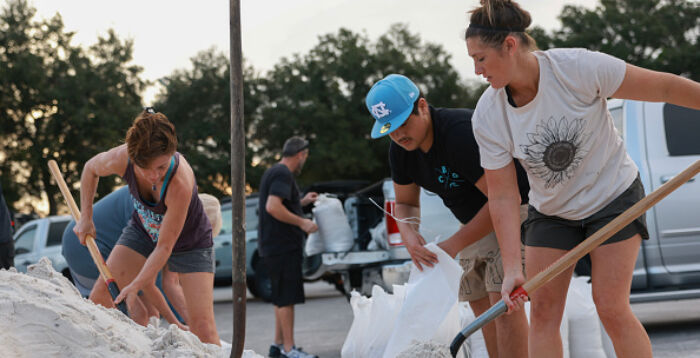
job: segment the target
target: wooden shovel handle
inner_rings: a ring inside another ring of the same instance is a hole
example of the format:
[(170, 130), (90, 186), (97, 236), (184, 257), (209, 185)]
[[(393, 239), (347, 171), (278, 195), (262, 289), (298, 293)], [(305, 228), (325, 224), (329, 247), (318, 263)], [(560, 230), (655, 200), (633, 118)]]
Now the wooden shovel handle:
[[(86, 245), (94, 263), (97, 267), (100, 275), (104, 281), (111, 296), (114, 300), (119, 295), (120, 291), (109, 270), (96, 244), (94, 237), (86, 235)], [(50, 160), (48, 163), (49, 169), (57, 184), (64, 198), (70, 209), (72, 215), (76, 223), (80, 220), (81, 214), (70, 192), (59, 168), (55, 160)], [(126, 304), (123, 300), (117, 306), (119, 310), (128, 315)]]

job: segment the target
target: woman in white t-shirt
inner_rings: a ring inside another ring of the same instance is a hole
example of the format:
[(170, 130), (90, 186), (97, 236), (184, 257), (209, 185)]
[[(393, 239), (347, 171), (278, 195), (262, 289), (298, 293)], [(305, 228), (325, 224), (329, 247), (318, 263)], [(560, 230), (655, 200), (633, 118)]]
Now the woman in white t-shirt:
[[(656, 72), (633, 66), (611, 56), (582, 49), (561, 49), (534, 51), (534, 40), (524, 32), (531, 22), (530, 15), (514, 2), (506, 0), (481, 0), (482, 7), (473, 10), (465, 37), (469, 54), (474, 60), (476, 74), (484, 76), (491, 85), (480, 98), (473, 116), (473, 125), (487, 179), (489, 204), (503, 259), (504, 275), (502, 295), (510, 310), (519, 308), (525, 298), (511, 300), (508, 293), (525, 282), (521, 268), (519, 201), (513, 158), (517, 158), (526, 170), (531, 187), (528, 218), (523, 225), (527, 276), (531, 278), (642, 198), (644, 194), (636, 169), (615, 129), (605, 101), (607, 97), (664, 102), (700, 109), (700, 84), (672, 74)], [(642, 238), (648, 238), (643, 216), (591, 252), (593, 295), (600, 318), (612, 340), (618, 356), (652, 357), (651, 345), (645, 330), (632, 312), (629, 303), (632, 274)], [(571, 268), (530, 295), (532, 304), (529, 351), (531, 357), (562, 356), (562, 346), (559, 330), (568, 286), (573, 270)]]

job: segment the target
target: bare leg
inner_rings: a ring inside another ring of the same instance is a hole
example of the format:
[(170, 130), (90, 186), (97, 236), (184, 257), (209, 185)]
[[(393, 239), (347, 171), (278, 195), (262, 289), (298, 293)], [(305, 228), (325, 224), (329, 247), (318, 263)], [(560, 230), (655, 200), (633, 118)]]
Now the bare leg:
[(180, 282), (182, 286), (189, 317), (188, 324), (190, 331), (198, 337), (202, 342), (220, 345), (220, 340), (218, 334), (214, 317), (213, 302), (213, 290), (214, 274), (206, 272), (195, 272), (193, 273), (179, 273)]
[(274, 340), (275, 344), (282, 345), (283, 345), (284, 341), (283, 340), (283, 334), (282, 329), (281, 320), (279, 316), (279, 311), (276, 306), (274, 306), (275, 320), (275, 336)]
[(189, 319), (182, 287), (180, 284), (179, 274), (168, 269), (166, 264), (162, 271), (162, 279), (163, 289), (167, 297), (177, 312), (183, 319), (187, 323)]
[[(570, 267), (534, 292), (530, 294), (531, 304), (531, 316), (529, 334), (529, 343), (528, 348), (530, 357), (563, 357), (563, 347), (560, 332), (560, 328), (569, 284), (574, 268)], [(533, 277), (567, 252), (564, 250), (541, 247), (526, 246), (526, 265), (527, 277)]]
[[(502, 315), (494, 321), (496, 330), (497, 343), (499, 348), (498, 352), (499, 356), (508, 357), (526, 357), (528, 353), (528, 330), (529, 328), (525, 311), (521, 310), (507, 314)], [(497, 303), (502, 298), (500, 292), (489, 292), (489, 298), (492, 305)]]
[(636, 235), (631, 238), (623, 241), (601, 246), (591, 252), (593, 297), (600, 318), (613, 343), (617, 357), (652, 357), (652, 350), (649, 338), (644, 328), (633, 313), (629, 303), (630, 290), (634, 267), (641, 243), (641, 235)]
[[(486, 345), (487, 350), (490, 358), (498, 358), (498, 351), (497, 332), (496, 327), (494, 322), (491, 322), (482, 327), (482, 331)], [(473, 311), (476, 317), (480, 316), (483, 313), (490, 308), (491, 303), (488, 296), (473, 301), (469, 301), (469, 304)]]
[(294, 337), (293, 333), (294, 321), (294, 305), (280, 307), (276, 306), (275, 307), (276, 316), (279, 320), (279, 324), (281, 328), (284, 347), (284, 351), (289, 352), (294, 345)]
[[(123, 245), (116, 245), (112, 251), (106, 263), (116, 282), (118, 287), (122, 288), (131, 283), (144, 265), (146, 258), (135, 251)], [(89, 299), (95, 303), (108, 308), (114, 308), (115, 306), (102, 278), (100, 277), (96, 281), (90, 294)], [(140, 300), (135, 300), (131, 302), (127, 302), (130, 316), (135, 322), (144, 326), (148, 324), (148, 312), (146, 308)]]

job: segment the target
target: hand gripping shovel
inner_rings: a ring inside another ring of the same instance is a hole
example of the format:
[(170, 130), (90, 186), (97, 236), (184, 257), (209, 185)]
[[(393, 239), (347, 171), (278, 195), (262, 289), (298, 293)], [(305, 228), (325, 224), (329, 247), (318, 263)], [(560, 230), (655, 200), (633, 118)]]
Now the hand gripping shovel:
[[(88, 235), (86, 238), (86, 245), (94, 262), (97, 267), (101, 277), (104, 281), (113, 300), (119, 295), (120, 291), (109, 270), (101, 254), (96, 245), (94, 237)], [(80, 218), (80, 212), (64, 180), (56, 161), (50, 160), (48, 164), (51, 173), (58, 185), (60, 190), (70, 209), (72, 215), (76, 223)], [(128, 316), (127, 306), (124, 300), (116, 306), (121, 312)]]
[[(526, 296), (540, 287), (565, 270), (617, 232), (626, 226), (680, 186), (695, 176), (700, 170), (700, 160), (699, 160), (638, 202), (556, 261), (545, 270), (541, 272), (512, 292), (510, 297)], [(481, 315), (474, 321), (459, 332), (450, 345), (450, 353), (455, 357), (466, 338), (489, 322), (506, 312), (507, 306), (502, 299)]]

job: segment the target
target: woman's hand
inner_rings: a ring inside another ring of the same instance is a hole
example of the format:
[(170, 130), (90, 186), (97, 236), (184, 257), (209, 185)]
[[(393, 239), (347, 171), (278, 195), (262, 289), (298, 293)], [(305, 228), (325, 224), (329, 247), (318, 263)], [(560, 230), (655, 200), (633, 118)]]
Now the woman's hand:
[(135, 305), (139, 299), (138, 294), (142, 287), (134, 281), (128, 285), (121, 289), (120, 293), (114, 300), (114, 304), (117, 305), (125, 300), (128, 308), (129, 312), (133, 312), (132, 307), (136, 307)]
[(81, 244), (85, 246), (86, 244), (86, 239), (88, 235), (94, 238), (96, 237), (96, 231), (93, 220), (86, 216), (82, 216), (80, 220), (76, 224), (73, 229), (74, 232), (78, 238)]
[(526, 282), (525, 281), (522, 269), (511, 272), (504, 272), (505, 276), (502, 285), (501, 293), (503, 301), (505, 302), (508, 308), (508, 315), (512, 312), (517, 311), (528, 301), (528, 297), (523, 295), (519, 295), (511, 298), (511, 293), (517, 288)]

